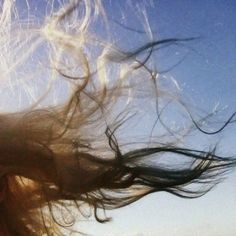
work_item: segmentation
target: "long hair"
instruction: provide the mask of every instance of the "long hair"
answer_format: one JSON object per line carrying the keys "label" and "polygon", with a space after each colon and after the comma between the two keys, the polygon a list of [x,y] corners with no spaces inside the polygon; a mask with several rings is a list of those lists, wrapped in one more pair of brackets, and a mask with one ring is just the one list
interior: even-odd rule
{"label": "long hair", "polygon": [[[76,208],[81,216],[89,217],[84,211],[85,207],[93,209],[95,218],[100,222],[107,222],[109,218],[99,216],[99,209],[105,210],[119,208],[130,204],[151,193],[163,191],[185,198],[201,197],[223,178],[225,173],[235,165],[235,159],[218,156],[216,147],[200,150],[186,146],[183,141],[195,130],[205,132],[200,125],[202,121],[206,121],[212,114],[203,117],[197,122],[188,110],[177,89],[170,86],[162,86],[159,82],[159,76],[152,53],[173,44],[183,43],[193,39],[181,39],[173,38],[155,41],[147,21],[145,26],[147,30],[140,33],[148,35],[149,41],[131,50],[123,49],[116,45],[106,12],[100,0],[77,0],[61,4],[53,2],[47,6],[47,11],[40,21],[29,17],[27,22],[21,19],[20,13],[13,0],[5,0],[2,5],[0,37],[1,53],[1,63],[0,67],[3,84],[14,91],[18,89],[23,98],[29,101],[0,114],[0,176],[0,231],[8,235],[34,236],[45,235],[60,235],[71,226],[77,218]],[[164,121],[162,113],[171,101],[189,116],[189,125],[173,130]],[[136,127],[142,122],[142,111],[146,113],[154,112],[155,120],[153,125],[146,124],[140,128],[142,135],[138,136]],[[93,29],[98,21],[104,27],[100,33]],[[225,124],[232,122],[233,115]],[[31,90],[35,84],[37,89]],[[216,134],[220,130],[208,134]],[[159,125],[159,132],[155,131]]]}

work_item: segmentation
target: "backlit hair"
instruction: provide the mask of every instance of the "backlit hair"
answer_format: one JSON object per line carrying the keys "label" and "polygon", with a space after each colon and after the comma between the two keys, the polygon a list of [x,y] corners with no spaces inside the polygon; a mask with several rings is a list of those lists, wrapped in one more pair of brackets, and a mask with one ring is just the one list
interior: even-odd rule
{"label": "backlit hair", "polygon": [[[202,130],[201,126],[194,120],[180,96],[177,86],[165,86],[160,83],[152,53],[166,46],[181,43],[192,39],[173,39],[156,40],[147,21],[142,21],[145,29],[141,33],[147,36],[147,42],[130,49],[119,47],[110,25],[110,21],[100,0],[78,0],[61,2],[48,1],[47,10],[41,14],[41,18],[30,16],[30,6],[27,11],[20,11],[19,1],[5,0],[1,6],[0,29],[0,68],[2,89],[8,89],[18,95],[18,99],[13,99],[12,106],[10,99],[8,109],[0,114],[0,188],[0,233],[6,235],[36,236],[47,235],[61,235],[73,225],[78,211],[82,216],[87,217],[84,209],[91,208],[98,222],[107,222],[109,218],[99,216],[99,209],[105,210],[118,208],[128,205],[153,192],[164,191],[185,198],[195,198],[203,195],[222,179],[224,173],[234,165],[234,160],[217,156],[215,148],[196,150],[184,144],[184,140],[194,130]],[[186,126],[174,130],[164,122],[163,113],[168,107],[168,102],[175,104],[188,117]],[[155,122],[150,125],[139,114],[150,113],[151,118],[155,117]],[[27,20],[21,15],[28,14]],[[144,20],[146,15],[143,8]],[[232,116],[227,123],[231,122]]]}

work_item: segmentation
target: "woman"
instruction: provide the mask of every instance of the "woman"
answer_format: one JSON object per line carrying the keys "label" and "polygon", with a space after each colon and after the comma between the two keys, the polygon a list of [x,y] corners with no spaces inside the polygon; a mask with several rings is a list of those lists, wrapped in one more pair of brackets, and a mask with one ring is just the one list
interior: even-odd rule
{"label": "woman", "polygon": [[[180,99],[177,90],[158,86],[158,75],[153,66],[152,53],[162,47],[188,40],[172,39],[155,41],[147,22],[145,23],[146,33],[149,38],[148,42],[131,51],[121,49],[116,47],[104,8],[100,0],[72,1],[68,4],[48,3],[43,22],[28,17],[28,22],[21,20],[20,7],[10,0],[5,0],[2,5],[1,22],[1,33],[2,59],[1,65],[2,77],[10,81],[8,85],[14,89],[21,86],[29,95],[31,105],[25,104],[14,111],[1,114],[0,140],[1,144],[0,166],[1,170],[0,195],[0,229],[1,235],[60,235],[72,225],[76,219],[75,207],[84,217],[83,208],[92,208],[97,221],[106,223],[109,219],[99,216],[98,209],[112,209],[125,206],[153,192],[165,191],[181,197],[192,198],[201,196],[211,189],[221,178],[223,174],[236,163],[233,159],[218,156],[215,149],[208,152],[185,147],[181,140],[196,128],[202,130],[192,117],[193,124],[182,130],[173,130],[164,123],[162,115],[167,100],[174,102],[188,113],[188,109]],[[134,131],[132,123],[145,101],[155,104],[155,121],[147,139],[129,138]],[[180,166],[168,160],[158,164],[159,159],[170,155],[181,160]],[[37,84],[39,94],[37,100],[28,86],[32,81],[31,87]],[[103,36],[93,28],[99,21],[103,27]],[[154,129],[158,124],[162,127],[159,135],[155,134]],[[232,121],[233,115],[222,128]],[[55,104],[49,104],[50,99]],[[208,120],[207,116],[201,120]]]}

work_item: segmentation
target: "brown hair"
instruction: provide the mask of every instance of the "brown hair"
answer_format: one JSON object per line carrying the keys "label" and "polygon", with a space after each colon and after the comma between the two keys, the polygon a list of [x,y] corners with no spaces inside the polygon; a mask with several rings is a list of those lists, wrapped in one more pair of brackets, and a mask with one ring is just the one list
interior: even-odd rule
{"label": "brown hair", "polygon": [[[20,85],[25,85],[32,80],[41,91],[41,79],[46,85],[46,92],[35,100],[32,94],[33,105],[14,112],[2,113],[0,117],[0,166],[1,170],[0,197],[0,229],[7,235],[59,235],[76,220],[75,207],[85,218],[84,207],[91,207],[97,220],[102,223],[110,219],[98,217],[98,209],[113,209],[127,205],[150,193],[164,191],[186,198],[195,198],[203,195],[221,180],[223,174],[235,164],[233,159],[220,157],[215,153],[216,149],[205,151],[186,147],[179,141],[194,130],[192,123],[187,128],[174,132],[164,123],[161,115],[162,111],[159,107],[160,102],[168,100],[174,101],[187,111],[186,107],[182,101],[177,90],[163,87],[157,83],[158,75],[151,67],[150,57],[153,51],[171,44],[189,40],[174,39],[156,40],[150,38],[149,42],[131,51],[125,51],[114,46],[113,42],[100,38],[89,28],[98,19],[103,21],[107,34],[111,34],[104,9],[100,0],[72,1],[67,5],[61,5],[57,11],[50,4],[51,10],[40,25],[21,22],[16,13],[17,9],[12,0],[5,0],[2,6],[1,23],[1,42],[4,46],[6,63],[0,66],[4,70],[3,77],[19,76],[24,70]],[[156,104],[156,122],[162,126],[160,135],[155,134],[141,140],[135,136],[130,140],[134,118],[141,109],[141,102],[147,101]],[[31,65],[32,69],[29,74],[27,63],[43,54],[42,64]],[[59,101],[54,105],[45,105],[45,100],[53,97],[51,90],[55,93]],[[168,156],[181,156],[181,166],[169,161]],[[158,163],[162,157],[167,157],[168,162]],[[202,128],[192,119],[197,129]],[[6,62],[11,56],[10,65]],[[140,60],[140,55],[146,57]],[[63,95],[66,99],[59,99]],[[36,76],[38,81],[33,81]],[[25,70],[20,69],[25,66]]]}

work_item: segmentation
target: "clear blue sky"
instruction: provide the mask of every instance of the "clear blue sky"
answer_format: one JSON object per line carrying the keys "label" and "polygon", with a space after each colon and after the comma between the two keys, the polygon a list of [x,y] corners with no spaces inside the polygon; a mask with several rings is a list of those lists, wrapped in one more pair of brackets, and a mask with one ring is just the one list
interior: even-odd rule
{"label": "clear blue sky", "polygon": [[[221,1],[217,0],[174,0],[154,0],[152,8],[146,5],[150,24],[155,36],[159,39],[168,38],[178,38],[199,37],[199,39],[184,45],[187,47],[173,47],[157,55],[157,63],[160,69],[165,69],[170,67],[180,60],[187,52],[188,54],[182,63],[166,74],[169,76],[173,76],[178,82],[183,90],[183,97],[191,98],[192,103],[210,112],[218,102],[220,107],[229,106],[220,117],[225,118],[236,109],[236,29],[235,25],[236,19],[236,2],[232,0]],[[104,225],[92,224],[84,224],[83,229],[87,232],[94,233],[98,236],[157,236],[232,236],[236,235],[236,174],[232,174],[225,182],[219,185],[212,191],[202,198],[193,200],[185,200],[176,198],[164,193],[157,193],[123,209],[107,213],[113,217],[113,223]],[[144,1],[105,1],[108,10],[111,18],[124,23],[128,27],[142,30],[142,26],[137,17],[138,12],[134,5],[142,3]],[[114,23],[114,27],[117,31],[116,38],[117,44],[126,47],[134,47],[147,39],[141,34],[130,32]],[[236,127],[230,126],[226,131],[221,142],[221,149],[227,154],[236,153],[235,144],[234,144]]]}
{"label": "clear blue sky", "polygon": [[[148,18],[156,39],[199,37],[196,41],[187,43],[182,47],[172,47],[161,52],[156,56],[158,68],[162,70],[169,68],[186,55],[185,60],[179,65],[168,72],[166,76],[173,76],[182,88],[183,97],[191,98],[195,105],[209,111],[213,109],[216,103],[220,103],[220,107],[228,106],[221,118],[225,118],[236,109],[236,29],[235,25],[236,19],[236,1],[232,0],[174,0],[153,0],[151,6],[146,2],[139,0],[103,0],[108,13],[109,18],[120,22],[133,29],[142,30],[142,24],[137,16],[142,11],[142,4],[146,6]],[[113,222],[103,225],[95,222],[79,223],[78,228],[85,232],[98,236],[174,236],[236,236],[236,174],[232,174],[226,181],[218,186],[208,194],[200,199],[190,200],[179,199],[164,193],[156,193],[132,205],[122,209],[106,213],[113,218]],[[145,35],[126,30],[113,22],[112,29],[117,31],[114,35],[117,45],[126,48],[134,48],[147,40]],[[234,141],[236,128],[231,126],[227,129],[221,145],[226,154],[236,153]],[[40,15],[45,4],[38,4],[38,14]],[[98,34],[102,34],[97,27]],[[135,8],[138,3],[140,8]]]}

